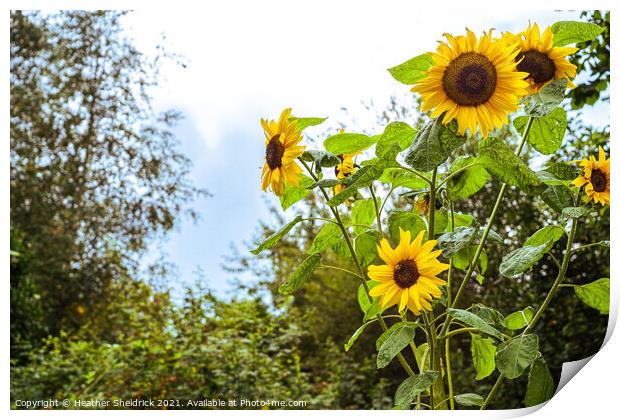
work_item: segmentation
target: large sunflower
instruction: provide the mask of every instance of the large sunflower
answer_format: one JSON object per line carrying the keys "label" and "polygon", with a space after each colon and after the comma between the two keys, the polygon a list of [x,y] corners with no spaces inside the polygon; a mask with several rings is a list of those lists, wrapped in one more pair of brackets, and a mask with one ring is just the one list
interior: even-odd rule
{"label": "large sunflower", "polygon": [[283,110],[278,121],[261,119],[261,123],[266,137],[266,144],[265,163],[262,170],[261,181],[263,192],[270,186],[272,191],[278,196],[282,195],[284,190],[285,184],[290,183],[297,186],[299,182],[299,175],[303,170],[295,163],[295,159],[303,153],[305,147],[298,145],[302,138],[300,129],[298,128],[295,120],[289,121],[291,114],[291,108]]}
{"label": "large sunflower", "polygon": [[503,39],[510,43],[517,43],[520,51],[516,58],[518,70],[528,74],[526,79],[529,84],[528,93],[536,93],[549,82],[563,78],[567,79],[569,89],[576,86],[570,80],[576,76],[576,66],[570,63],[565,57],[579,50],[574,47],[553,47],[553,34],[550,27],[547,27],[541,35],[540,30],[537,24],[528,24],[528,29],[516,35],[508,33],[503,33]]}
{"label": "large sunflower", "polygon": [[467,35],[455,37],[449,34],[444,34],[448,42],[440,41],[436,53],[432,53],[434,64],[427,72],[428,76],[416,84],[411,91],[421,93],[423,102],[422,111],[433,110],[431,116],[436,117],[444,113],[443,125],[457,118],[459,134],[463,135],[468,127],[472,136],[479,126],[483,137],[487,137],[490,130],[508,123],[507,114],[517,110],[519,98],[527,93],[528,83],[523,80],[528,74],[517,71],[515,59],[519,51],[514,44],[510,44],[504,39],[494,39],[491,32],[485,33],[478,39],[472,31],[467,30]]}
{"label": "large sunflower", "polygon": [[581,160],[580,164],[584,169],[583,174],[571,182],[576,186],[579,187],[585,185],[586,201],[593,201],[602,205],[610,205],[610,159],[606,159],[604,150],[599,145],[599,160],[597,161],[594,156],[589,156],[589,158]]}
{"label": "large sunflower", "polygon": [[431,251],[438,241],[432,240],[423,243],[424,231],[420,232],[411,243],[411,232],[400,229],[400,242],[396,249],[392,249],[387,240],[383,238],[378,249],[379,256],[387,265],[369,265],[368,270],[368,276],[373,280],[381,282],[370,290],[370,296],[381,296],[381,304],[384,309],[398,303],[400,312],[408,307],[415,315],[419,315],[421,311],[430,311],[432,307],[430,302],[442,294],[438,286],[445,285],[445,281],[436,276],[446,270],[450,265],[438,262],[437,257],[441,254],[441,250]]}
{"label": "large sunflower", "polygon": [[[354,152],[354,153],[339,155],[340,162],[335,168],[335,175],[338,180],[342,180],[349,176],[353,174],[356,170],[353,158],[361,152]],[[337,194],[345,189],[345,185],[339,184],[334,187],[334,193]]]}

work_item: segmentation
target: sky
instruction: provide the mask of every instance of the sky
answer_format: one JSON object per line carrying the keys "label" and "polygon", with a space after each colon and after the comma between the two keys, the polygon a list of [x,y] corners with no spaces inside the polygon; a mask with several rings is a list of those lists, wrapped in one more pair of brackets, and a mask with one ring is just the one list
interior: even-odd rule
{"label": "sky", "polygon": [[[207,189],[212,196],[195,201],[192,206],[202,215],[198,222],[185,221],[161,242],[153,245],[145,259],[145,264],[159,258],[162,253],[177,266],[173,289],[191,283],[199,266],[208,284],[220,296],[229,296],[231,275],[222,269],[222,257],[230,254],[230,244],[234,244],[241,253],[247,253],[260,220],[274,224],[274,217],[268,212],[268,204],[274,197],[260,190],[260,172],[264,159],[264,137],[259,121],[261,117],[277,118],[283,108],[293,107],[293,115],[330,117],[328,127],[344,117],[341,106],[361,113],[359,128],[373,124],[362,111],[361,103],[372,101],[379,110],[388,102],[391,95],[406,98],[409,88],[392,79],[386,69],[422,53],[433,50],[444,32],[460,34],[468,27],[478,33],[495,27],[496,31],[522,31],[530,20],[545,27],[558,20],[577,20],[576,12],[475,10],[444,12],[417,10],[413,4],[395,2],[355,5],[317,2],[311,7],[283,7],[285,3],[267,2],[241,3],[227,0],[211,8],[203,7],[200,13],[189,13],[184,9],[154,10],[135,10],[124,21],[125,28],[140,50],[149,54],[165,32],[167,49],[185,57],[187,68],[167,63],[161,68],[163,83],[153,94],[156,109],[177,108],[186,116],[175,131],[180,141],[180,150],[194,162],[190,176],[197,186]],[[606,124],[610,118],[606,105],[584,111],[584,120],[594,124]]]}

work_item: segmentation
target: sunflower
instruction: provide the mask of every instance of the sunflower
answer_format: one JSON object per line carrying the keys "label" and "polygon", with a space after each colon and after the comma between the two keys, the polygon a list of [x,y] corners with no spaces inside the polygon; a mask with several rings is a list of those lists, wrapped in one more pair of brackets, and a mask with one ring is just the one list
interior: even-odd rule
{"label": "sunflower", "polygon": [[494,39],[491,31],[478,39],[474,33],[468,29],[466,36],[455,36],[444,34],[448,42],[440,41],[436,53],[431,53],[434,64],[427,72],[427,76],[413,87],[411,91],[420,93],[423,101],[422,108],[424,112],[432,110],[431,117],[437,117],[444,113],[443,121],[444,125],[457,118],[459,135],[463,135],[468,127],[472,135],[476,132],[478,125],[484,138],[488,137],[489,131],[508,123],[507,114],[517,110],[519,98],[526,95],[528,83],[523,80],[528,74],[517,71],[515,59],[519,51],[514,44],[510,44],[504,39]]}
{"label": "sunflower", "polygon": [[584,169],[583,175],[572,181],[573,185],[580,187],[584,185],[586,194],[585,201],[593,201],[602,205],[610,205],[610,158],[606,159],[605,153],[602,147],[599,146],[599,160],[597,161],[594,156],[589,156],[589,158],[581,160],[580,164]]}
{"label": "sunflower", "polygon": [[520,51],[516,58],[517,70],[528,73],[526,80],[529,84],[528,93],[532,94],[537,92],[548,83],[563,78],[567,79],[569,88],[576,87],[570,80],[576,76],[576,66],[567,61],[566,56],[575,53],[579,49],[574,47],[553,47],[553,34],[550,27],[547,27],[541,35],[537,24],[528,24],[527,29],[519,34],[503,33],[503,39],[510,43],[517,43]]}
{"label": "sunflower", "polygon": [[[339,155],[340,162],[335,168],[335,175],[338,180],[342,180],[354,173],[356,170],[353,158],[361,152],[355,152],[355,153]],[[345,185],[339,184],[334,187],[334,194],[338,194],[345,189]]]}
{"label": "sunflower", "polygon": [[438,298],[442,294],[438,286],[445,285],[445,281],[436,276],[446,270],[450,265],[438,262],[437,257],[441,254],[441,250],[431,251],[438,241],[430,240],[423,244],[424,231],[420,232],[411,243],[411,232],[400,229],[400,244],[393,250],[386,239],[382,239],[381,245],[377,247],[379,256],[387,265],[369,265],[368,274],[371,279],[381,282],[370,290],[370,296],[381,296],[381,304],[383,309],[399,303],[399,311],[409,308],[415,315],[419,315],[421,311],[430,311],[432,298]]}
{"label": "sunflower", "polygon": [[300,129],[298,128],[295,120],[289,121],[291,113],[291,108],[283,110],[278,121],[261,119],[261,123],[266,137],[266,144],[265,163],[263,167],[261,176],[262,184],[262,190],[266,191],[269,185],[272,191],[279,197],[283,194],[285,185],[289,183],[297,186],[299,182],[299,175],[303,170],[293,161],[303,153],[305,147],[298,145],[302,138]]}

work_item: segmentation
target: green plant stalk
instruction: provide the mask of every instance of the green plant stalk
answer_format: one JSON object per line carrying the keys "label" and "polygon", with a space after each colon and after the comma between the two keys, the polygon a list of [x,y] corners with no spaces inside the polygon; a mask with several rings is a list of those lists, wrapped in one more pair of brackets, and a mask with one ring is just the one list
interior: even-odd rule
{"label": "green plant stalk", "polygon": [[[445,349],[446,371],[448,386],[448,396],[451,410],[455,410],[454,392],[451,371],[451,364],[450,341],[449,336],[445,340]],[[451,307],[452,303],[451,294],[451,289],[453,269],[453,259],[449,258],[449,267],[448,271],[446,293],[447,307]],[[450,202],[451,231],[454,231],[455,227],[454,206],[452,202]]]}
{"label": "green plant stalk", "polygon": [[[531,331],[538,322],[543,313],[547,308],[550,302],[554,296],[564,279],[566,274],[572,253],[572,247],[576,232],[577,226],[576,220],[573,220],[569,234],[565,252],[560,270],[548,294],[529,324],[520,335],[524,335]],[[490,392],[480,408],[480,410],[486,409],[488,405],[498,391],[505,377],[503,374],[500,374]]]}
{"label": "green plant stalk", "polygon": [[[469,265],[467,272],[456,294],[451,306],[455,308],[471,278],[480,257],[493,222],[496,216],[503,199],[507,186],[504,182],[501,187],[492,211],[479,243],[477,247],[473,258]],[[522,136],[521,141],[515,153],[518,157],[520,155],[528,138],[531,127],[535,117],[529,117]],[[449,327],[451,322],[451,318],[448,314],[442,328],[440,336],[445,334]]]}
{"label": "green plant stalk", "polygon": [[[331,210],[342,232],[350,252],[355,265],[362,278],[362,284],[370,300],[370,290],[367,283],[369,279],[368,279],[367,274],[363,269],[356,254],[349,234],[341,219],[337,207],[328,206]],[[414,376],[415,374],[403,355],[400,351],[397,355],[399,361],[409,376]],[[313,179],[318,183],[318,178],[303,160],[298,159],[310,174]],[[387,325],[381,314],[377,314],[377,319],[383,331],[388,329]],[[323,187],[318,187],[328,202],[329,200],[328,195]]]}
{"label": "green plant stalk", "polygon": [[377,221],[377,225],[379,233],[380,233],[381,237],[383,237],[383,233],[380,216],[381,218],[381,213],[378,201],[377,200],[372,183],[369,187],[369,188],[373,201],[374,204]]}
{"label": "green plant stalk", "polygon": [[[441,373],[441,350],[438,343],[435,328],[433,327],[434,317],[433,310],[425,319],[428,323],[430,338],[429,344],[431,348],[431,368],[440,373],[438,378],[431,387],[431,405],[435,409],[448,409],[443,380]],[[434,239],[434,233],[436,198],[437,189],[436,187],[438,171],[436,167],[432,172],[431,182],[429,186],[430,190],[429,197],[428,224],[428,240]]]}

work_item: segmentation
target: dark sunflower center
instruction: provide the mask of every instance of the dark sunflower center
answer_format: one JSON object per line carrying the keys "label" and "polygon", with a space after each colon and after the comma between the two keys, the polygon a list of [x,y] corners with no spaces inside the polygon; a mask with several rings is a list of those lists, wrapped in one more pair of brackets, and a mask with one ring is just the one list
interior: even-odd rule
{"label": "dark sunflower center", "polygon": [[519,53],[516,58],[517,61],[522,60],[517,66],[518,71],[527,72],[534,81],[536,83],[544,83],[553,79],[556,69],[555,65],[552,59],[549,58],[547,54],[538,51],[533,50]]}
{"label": "dark sunflower center", "polygon": [[271,170],[278,168],[282,165],[282,158],[284,154],[285,148],[279,139],[281,135],[277,134],[271,138],[267,145],[266,150],[266,161]]}
{"label": "dark sunflower center", "polygon": [[414,285],[417,281],[419,277],[419,273],[416,265],[414,260],[410,259],[406,259],[408,260],[400,261],[394,268],[394,280],[397,285],[401,288],[408,288]]}
{"label": "dark sunflower center", "polygon": [[491,61],[482,54],[471,52],[467,52],[460,55],[449,64],[444,73],[443,80],[443,86],[447,96],[460,105],[467,106],[476,106],[484,103],[489,100],[494,93],[497,81],[497,75],[495,67]]}
{"label": "dark sunflower center", "polygon": [[591,181],[594,191],[598,192],[602,192],[606,190],[607,183],[607,179],[605,174],[599,169],[593,169],[591,173]]}

